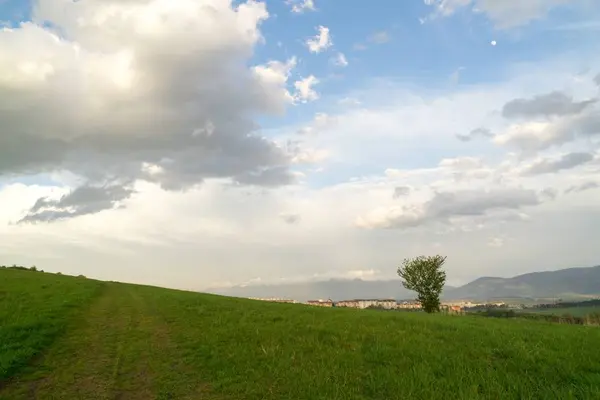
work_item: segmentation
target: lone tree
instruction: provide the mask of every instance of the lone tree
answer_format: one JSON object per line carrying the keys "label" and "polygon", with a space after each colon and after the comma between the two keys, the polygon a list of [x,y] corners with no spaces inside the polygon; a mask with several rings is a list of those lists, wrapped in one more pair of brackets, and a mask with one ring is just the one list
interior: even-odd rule
{"label": "lone tree", "polygon": [[430,313],[439,311],[440,307],[440,297],[446,278],[446,273],[442,268],[446,258],[439,255],[434,256],[420,256],[413,259],[404,259],[401,267],[399,267],[397,273],[403,280],[403,286],[407,289],[417,292],[418,296],[417,300],[420,302],[425,312]]}

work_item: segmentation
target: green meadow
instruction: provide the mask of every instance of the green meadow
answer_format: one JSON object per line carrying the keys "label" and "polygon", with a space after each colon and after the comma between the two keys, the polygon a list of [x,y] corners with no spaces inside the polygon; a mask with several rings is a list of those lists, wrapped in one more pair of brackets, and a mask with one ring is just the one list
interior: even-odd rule
{"label": "green meadow", "polygon": [[600,328],[524,320],[344,309],[329,309],[293,304],[279,304],[143,286],[107,282],[28,271],[0,269],[0,399],[416,399],[600,399]]}
{"label": "green meadow", "polygon": [[574,317],[584,317],[588,315],[595,314],[600,314],[600,306],[586,306],[582,307],[578,307],[540,308],[525,309],[520,312],[539,314],[552,315],[562,316],[565,315],[570,315]]}

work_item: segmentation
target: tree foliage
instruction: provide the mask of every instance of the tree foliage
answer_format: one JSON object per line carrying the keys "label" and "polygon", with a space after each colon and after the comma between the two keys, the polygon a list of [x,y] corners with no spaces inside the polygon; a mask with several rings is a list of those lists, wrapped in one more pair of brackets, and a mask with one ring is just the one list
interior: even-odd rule
{"label": "tree foliage", "polygon": [[430,313],[439,311],[440,307],[440,295],[443,289],[446,279],[446,273],[442,268],[446,258],[445,256],[436,255],[434,256],[421,256],[411,259],[404,259],[401,267],[398,268],[398,274],[403,280],[403,286],[407,289],[415,291],[418,295],[417,299],[421,304],[424,311]]}

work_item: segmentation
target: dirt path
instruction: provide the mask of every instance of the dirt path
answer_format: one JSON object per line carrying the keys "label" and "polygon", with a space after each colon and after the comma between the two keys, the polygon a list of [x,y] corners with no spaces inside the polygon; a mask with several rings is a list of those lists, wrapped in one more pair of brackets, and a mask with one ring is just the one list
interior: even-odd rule
{"label": "dirt path", "polygon": [[[0,392],[0,399],[145,399],[208,399],[204,384],[195,383],[194,375],[179,361],[181,357],[174,343],[170,340],[168,326],[160,316],[151,300],[145,297],[143,289],[117,284],[107,284],[105,291],[91,306],[81,321],[68,330],[38,361],[34,372],[17,378]],[[182,378],[186,380],[186,386],[177,384]]]}

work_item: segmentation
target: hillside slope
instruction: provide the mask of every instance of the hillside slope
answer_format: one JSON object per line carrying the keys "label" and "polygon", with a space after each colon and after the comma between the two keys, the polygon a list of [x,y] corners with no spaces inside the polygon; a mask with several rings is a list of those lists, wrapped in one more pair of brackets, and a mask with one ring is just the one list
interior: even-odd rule
{"label": "hillside slope", "polygon": [[[20,367],[4,373],[0,381],[0,399],[314,399],[450,399],[591,398],[600,391],[600,328],[549,324],[518,320],[504,320],[368,310],[332,309],[289,304],[277,304],[141,286],[59,277],[24,271],[0,271],[0,293],[10,293],[13,317],[8,317],[8,307],[1,302],[0,336],[18,325],[22,315],[31,315],[43,302],[27,303],[27,297],[43,298],[52,318],[42,318],[28,331],[12,336],[13,347],[0,346],[0,359],[22,357]],[[53,342],[46,342],[36,353],[19,353],[20,346],[57,321],[68,321]],[[94,288],[85,299],[66,308],[61,306],[65,287],[83,287]],[[63,286],[46,286],[49,278],[65,281]],[[20,298],[24,306],[15,306]]]}
{"label": "hillside slope", "polygon": [[12,373],[25,365],[28,360],[36,356],[68,327],[70,319],[78,309],[91,303],[100,292],[105,283],[97,281],[58,275],[11,269],[0,269],[0,382]]}

